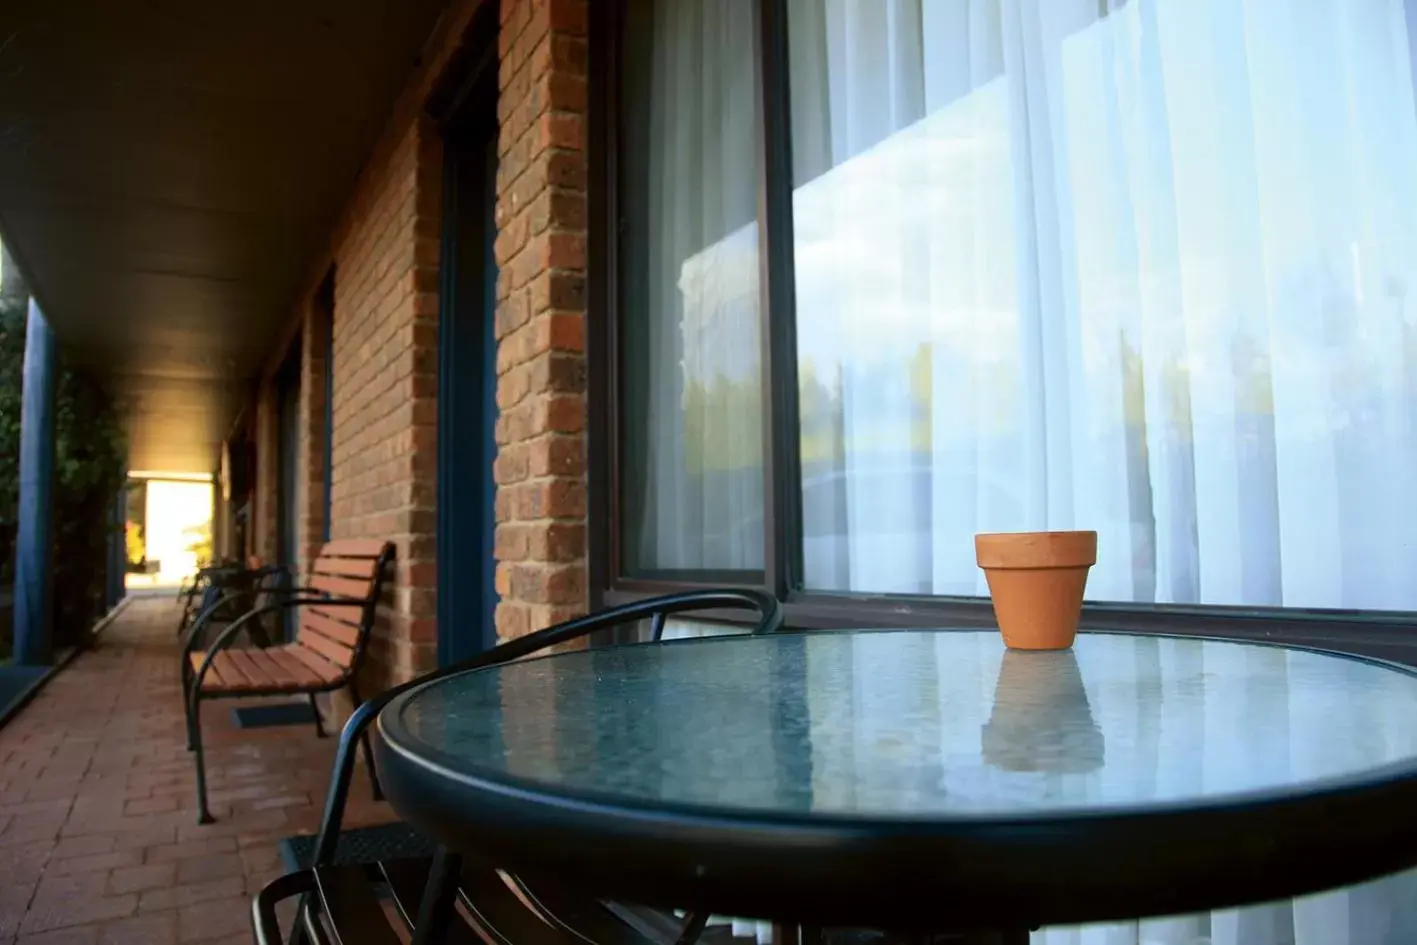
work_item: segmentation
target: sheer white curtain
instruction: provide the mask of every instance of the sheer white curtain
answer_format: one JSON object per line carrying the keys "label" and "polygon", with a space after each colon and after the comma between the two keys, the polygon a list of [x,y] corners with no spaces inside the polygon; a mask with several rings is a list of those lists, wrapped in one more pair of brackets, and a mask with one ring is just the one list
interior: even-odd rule
{"label": "sheer white curtain", "polygon": [[624,222],[625,286],[628,307],[626,411],[639,419],[628,424],[630,479],[638,485],[624,495],[632,523],[627,536],[641,570],[761,569],[763,565],[761,381],[758,341],[757,146],[753,56],[755,29],[751,5],[710,0],[685,0],[673,3],[639,3],[630,72],[627,128],[634,137],[622,178],[632,212]]}
{"label": "sheer white curtain", "polygon": [[[982,595],[970,537],[977,531],[1095,527],[1101,543],[1088,594],[1094,599],[1412,610],[1417,607],[1417,544],[1409,539],[1417,497],[1417,306],[1417,129],[1408,20],[1402,0],[792,0],[793,157],[806,579],[812,589]],[[1172,920],[1039,932],[1038,943],[1352,945],[1413,940],[1412,881],[1404,877],[1287,904]]]}
{"label": "sheer white curtain", "polygon": [[1417,506],[1417,431],[1417,312],[1408,289],[1417,278],[1417,134],[1406,12],[1399,0],[792,0],[796,262],[802,396],[806,576],[814,589],[983,594],[969,539],[978,530],[1096,527],[1102,545],[1089,596],[1112,600],[1395,609],[1417,607],[1417,545],[1405,537]]}

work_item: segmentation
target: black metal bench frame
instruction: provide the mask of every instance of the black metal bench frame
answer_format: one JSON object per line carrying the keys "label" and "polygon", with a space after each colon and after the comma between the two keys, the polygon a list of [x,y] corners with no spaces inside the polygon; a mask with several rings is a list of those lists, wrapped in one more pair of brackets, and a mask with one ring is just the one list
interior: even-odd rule
{"label": "black metal bench frame", "polygon": [[[274,596],[284,598],[252,609],[227,625],[206,649],[201,664],[193,671],[190,655],[195,652],[203,629],[203,620],[216,610],[220,603],[214,604],[195,621],[184,643],[182,654],[182,688],[187,728],[188,750],[195,754],[199,825],[214,823],[207,797],[205,760],[200,721],[200,708],[203,701],[301,694],[308,695],[313,710],[316,695],[348,688],[357,717],[363,703],[357,684],[357,675],[364,662],[383,589],[394,554],[392,543],[383,543],[377,557],[367,595],[359,598],[341,596],[310,586],[267,588]],[[348,666],[336,677],[319,683],[236,689],[204,689],[202,683],[217,656],[228,647],[242,630],[257,624],[263,616],[311,606],[327,608],[360,608],[357,637]],[[367,734],[361,738],[375,797],[382,799]],[[324,735],[317,710],[315,714],[317,735]]]}

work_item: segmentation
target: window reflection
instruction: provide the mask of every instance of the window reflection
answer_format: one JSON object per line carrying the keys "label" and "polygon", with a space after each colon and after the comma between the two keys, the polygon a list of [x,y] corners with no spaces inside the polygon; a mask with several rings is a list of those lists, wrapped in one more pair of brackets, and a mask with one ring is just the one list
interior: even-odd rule
{"label": "window reflection", "polygon": [[1417,505],[1417,480],[1392,473],[1417,459],[1412,413],[1417,315],[1408,293],[1417,272],[1417,132],[1407,14],[1400,0],[1317,0],[1301,3],[1206,0],[886,3],[794,0],[791,8],[795,232],[806,576],[809,588],[982,595],[969,537],[976,531],[1096,527],[1102,545],[1089,596],[1109,600],[1413,609],[1417,547],[1404,536]]}

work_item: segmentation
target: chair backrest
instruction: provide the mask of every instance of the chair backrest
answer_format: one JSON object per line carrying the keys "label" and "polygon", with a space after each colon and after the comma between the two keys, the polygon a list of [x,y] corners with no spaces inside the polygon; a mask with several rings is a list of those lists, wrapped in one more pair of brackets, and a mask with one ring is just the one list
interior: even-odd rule
{"label": "chair backrest", "polygon": [[310,589],[331,598],[328,604],[315,603],[300,606],[296,656],[318,675],[329,680],[345,677],[358,669],[367,646],[387,570],[393,555],[393,544],[376,540],[331,541],[322,548],[311,569],[307,584]]}
{"label": "chair backrest", "polygon": [[756,617],[749,628],[752,634],[766,634],[781,631],[784,621],[780,603],[771,595],[754,589],[701,589],[642,600],[579,617],[503,643],[490,650],[389,689],[355,709],[342,733],[313,859],[316,865],[332,864],[355,758],[355,745],[382,708],[397,695],[419,685],[460,672],[511,661],[598,632],[650,620],[650,645],[660,645],[667,618],[687,613],[732,611],[753,613]]}

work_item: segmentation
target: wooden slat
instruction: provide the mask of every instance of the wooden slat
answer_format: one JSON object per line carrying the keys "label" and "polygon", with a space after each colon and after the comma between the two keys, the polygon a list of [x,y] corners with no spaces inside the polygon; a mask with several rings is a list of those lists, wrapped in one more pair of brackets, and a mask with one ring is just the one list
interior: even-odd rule
{"label": "wooden slat", "polygon": [[273,687],[287,688],[297,685],[297,681],[292,678],[282,665],[276,662],[269,653],[267,648],[256,647],[242,650],[255,671]]}
{"label": "wooden slat", "polygon": [[[202,680],[202,690],[226,690],[236,688],[221,673],[218,660],[214,660]],[[197,672],[205,658],[205,653],[194,653],[189,655],[193,673]]]}
{"label": "wooden slat", "polygon": [[221,655],[226,657],[227,663],[244,678],[246,687],[255,689],[268,688],[275,684],[274,680],[261,670],[251,658],[248,651],[241,649],[234,648],[224,651]]}
{"label": "wooden slat", "polygon": [[253,684],[239,666],[230,659],[230,651],[222,651],[215,656],[212,664],[213,668],[220,672],[224,684],[230,688],[251,688]]}
{"label": "wooden slat", "polygon": [[326,543],[319,553],[321,557],[369,558],[378,557],[383,551],[387,543],[377,539],[348,539],[333,541]]}
{"label": "wooden slat", "polygon": [[310,648],[303,645],[299,644],[291,647],[288,652],[320,677],[325,682],[331,681],[343,675],[343,668],[333,664]]}
{"label": "wooden slat", "polygon": [[302,631],[296,638],[299,645],[315,652],[342,669],[346,669],[352,664],[353,654],[352,649],[313,632]]}
{"label": "wooden slat", "polygon": [[370,592],[372,582],[317,574],[311,577],[310,584],[313,588],[338,596],[356,598],[366,598]]}
{"label": "wooden slat", "polygon": [[202,689],[221,690],[234,688],[234,686],[223,677],[215,661],[214,661],[203,678],[202,683]]}
{"label": "wooden slat", "polygon": [[393,928],[361,866],[315,867],[315,878],[325,914],[341,945],[401,945],[401,940]]}
{"label": "wooden slat", "polygon": [[320,557],[315,562],[311,572],[318,574],[340,575],[360,578],[371,579],[375,576],[378,564],[377,559],[359,559]]}
{"label": "wooden slat", "polygon": [[359,639],[359,632],[358,628],[334,619],[324,614],[309,609],[302,615],[300,627],[302,631],[309,629],[344,645],[351,648],[357,644]]}
{"label": "wooden slat", "polygon": [[[264,651],[269,655],[273,662],[278,663],[300,686],[315,687],[323,685],[335,676],[319,674],[296,655],[296,651],[304,649],[297,644],[270,648]],[[311,656],[312,659],[320,660],[323,667],[329,665],[317,656]]]}
{"label": "wooden slat", "polygon": [[357,627],[363,619],[363,605],[359,604],[339,602],[329,602],[302,606],[302,610],[306,613],[315,613],[334,621]]}
{"label": "wooden slat", "polygon": [[271,686],[288,688],[302,685],[302,679],[295,676],[281,663],[274,659],[270,648],[250,648],[242,651],[250,661],[255,671],[268,681]]}

